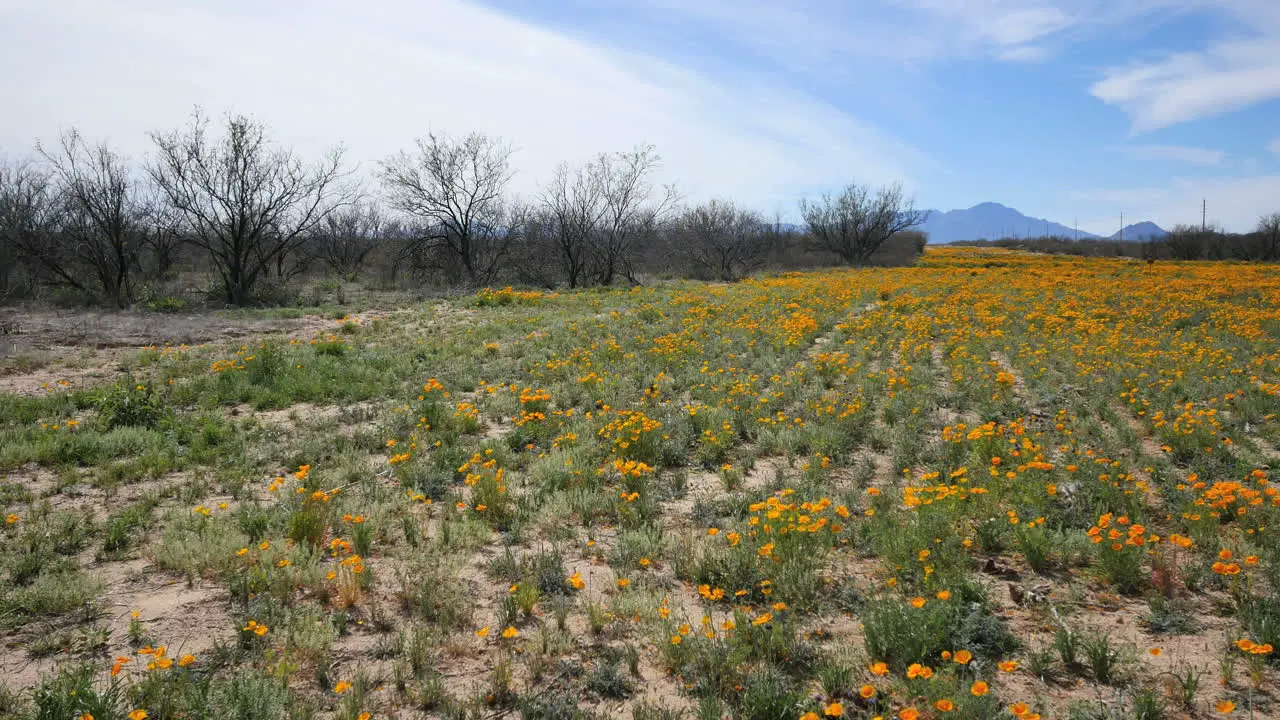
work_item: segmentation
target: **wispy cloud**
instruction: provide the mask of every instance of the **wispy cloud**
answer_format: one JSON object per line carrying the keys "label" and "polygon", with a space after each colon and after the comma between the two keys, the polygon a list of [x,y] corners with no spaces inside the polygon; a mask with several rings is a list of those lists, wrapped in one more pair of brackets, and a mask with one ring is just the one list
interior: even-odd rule
{"label": "wispy cloud", "polygon": [[1224,0],[1222,4],[1234,17],[1241,29],[1235,36],[1214,43],[1200,51],[1175,53],[1158,60],[1111,68],[1089,89],[1092,95],[1123,110],[1131,116],[1133,133],[1146,132],[1228,112],[1280,97],[1280,4],[1272,0]]}
{"label": "wispy cloud", "polygon": [[1118,22],[1150,9],[1198,0],[861,0],[855,4],[830,0],[796,0],[787,4],[760,0],[641,0],[644,6],[690,22],[705,23],[707,32],[732,39],[792,69],[818,69],[828,73],[840,71],[829,62],[841,58],[867,59],[915,65],[959,57],[985,57],[1014,62],[1038,62],[1053,56],[1045,42],[1074,28]]}
{"label": "wispy cloud", "polygon": [[1029,63],[1041,62],[1050,58],[1052,53],[1048,48],[1031,45],[1022,45],[1005,49],[997,52],[996,57],[1001,60],[1010,62]]}
{"label": "wispy cloud", "polygon": [[[342,140],[365,168],[431,130],[461,133],[477,130],[504,137],[516,145],[517,190],[529,194],[560,160],[579,161],[598,151],[627,149],[640,142],[653,143],[664,158],[664,180],[676,181],[693,198],[724,194],[767,210],[792,210],[799,191],[858,180],[866,182],[911,181],[913,170],[930,161],[906,143],[814,97],[779,84],[745,77],[726,83],[653,56],[612,50],[460,0],[370,0],[358,3],[324,0],[306,5],[144,0],[124,0],[108,8],[90,0],[0,5],[0,106],[6,107],[0,146],[14,152],[73,124],[92,137],[105,136],[136,155],[147,149],[146,132],[180,124],[193,105],[249,112],[268,122],[278,138],[309,153]],[[236,37],[233,53],[218,38]],[[49,63],[30,63],[33,57],[51,57]]]}
{"label": "wispy cloud", "polygon": [[877,0],[884,6],[913,11],[897,29],[897,37],[923,36],[928,38],[933,57],[940,59],[960,55],[982,55],[1013,62],[1041,61],[1051,58],[1060,45],[1159,11],[1166,14],[1181,12],[1212,4],[1220,0]]}
{"label": "wispy cloud", "polygon": [[1129,145],[1115,148],[1115,151],[1138,159],[1169,161],[1211,167],[1222,166],[1227,156],[1223,151],[1202,148],[1168,145]]}
{"label": "wispy cloud", "polygon": [[771,64],[793,71],[841,75],[850,59],[915,63],[927,61],[946,51],[936,40],[931,29],[921,25],[903,0],[868,0],[853,13],[848,4],[834,0],[799,0],[783,3],[766,0],[639,0],[638,5],[644,8],[646,17],[656,15],[671,18],[681,26],[694,24],[717,41],[748,49],[751,55],[768,59]]}
{"label": "wispy cloud", "polygon": [[1276,138],[1269,142],[1267,146],[1268,150],[1273,153],[1280,154],[1280,138]]}
{"label": "wispy cloud", "polygon": [[1105,77],[1090,88],[1092,94],[1105,102],[1118,106],[1131,115],[1135,133],[1154,130],[1205,117],[1240,109],[1264,101],[1280,97],[1280,36],[1224,42],[1203,53],[1183,53],[1170,56],[1159,62],[1143,64],[1108,71]]}
{"label": "wispy cloud", "polygon": [[1042,58],[1046,53],[1032,44],[1071,26],[1075,22],[1067,11],[1050,2],[1039,0],[897,0],[902,4],[912,5],[928,14],[930,29],[940,41],[938,47],[945,52],[989,52],[999,57],[1022,61]]}

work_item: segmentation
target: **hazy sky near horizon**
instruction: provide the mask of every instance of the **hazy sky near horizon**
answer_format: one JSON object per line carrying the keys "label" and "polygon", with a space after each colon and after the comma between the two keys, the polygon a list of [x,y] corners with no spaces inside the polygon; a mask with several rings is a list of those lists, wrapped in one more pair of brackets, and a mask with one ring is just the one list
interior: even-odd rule
{"label": "hazy sky near horizon", "polygon": [[1280,211],[1280,0],[339,0],[221,0],[0,0],[0,154],[19,157],[71,127],[141,159],[150,150],[149,132],[177,128],[198,104],[211,114],[242,112],[267,122],[275,138],[309,155],[341,142],[361,173],[371,177],[378,161],[430,131],[460,134],[475,130],[503,137],[516,148],[514,191],[530,197],[558,163],[651,142],[664,158],[662,174],[692,200],[722,196],[793,218],[797,199],[848,183],[901,181],[921,206],[949,210],[991,200],[1094,233],[1111,234],[1124,221],[1199,222],[1201,197],[1207,199],[1209,219],[1235,231],[1249,230],[1262,213]]}

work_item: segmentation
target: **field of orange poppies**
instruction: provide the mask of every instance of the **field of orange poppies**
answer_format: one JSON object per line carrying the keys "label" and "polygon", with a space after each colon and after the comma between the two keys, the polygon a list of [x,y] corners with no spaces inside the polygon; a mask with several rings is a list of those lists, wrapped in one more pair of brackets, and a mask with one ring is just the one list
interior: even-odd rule
{"label": "field of orange poppies", "polygon": [[155,344],[114,357],[108,382],[58,378],[58,365],[0,395],[0,630],[0,717],[113,720],[148,718],[372,718],[734,720],[1280,717],[1280,440],[1280,270],[1260,264],[1140,262],[945,248],[929,250],[915,267],[767,275],[731,285],[660,281],[645,287],[566,292],[490,289],[455,300],[328,310],[292,331],[196,346]]}

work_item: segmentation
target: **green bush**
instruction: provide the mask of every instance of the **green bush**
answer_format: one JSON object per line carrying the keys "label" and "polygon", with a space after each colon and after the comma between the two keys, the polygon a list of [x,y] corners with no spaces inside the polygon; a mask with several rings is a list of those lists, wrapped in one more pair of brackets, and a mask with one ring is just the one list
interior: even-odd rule
{"label": "green bush", "polygon": [[153,312],[166,313],[172,313],[181,312],[187,309],[187,305],[186,301],[179,298],[169,297],[163,297],[151,300],[146,303],[147,309]]}
{"label": "green bush", "polygon": [[98,397],[96,404],[99,424],[104,431],[125,427],[135,427],[147,429],[154,429],[169,415],[169,411],[157,393],[147,384],[137,384],[123,381],[117,383]]}
{"label": "green bush", "polygon": [[951,599],[944,601],[931,598],[919,609],[898,598],[874,604],[864,618],[866,650],[871,658],[884,661],[899,671],[911,664],[934,662],[943,651],[968,650],[980,659],[993,660],[1007,655],[1018,647],[1018,642],[1001,618],[991,613],[984,598],[967,599],[958,591]]}
{"label": "green bush", "polygon": [[289,694],[278,681],[255,672],[246,671],[214,686],[210,703],[211,717],[233,718],[237,720],[272,720],[286,716],[289,703]]}
{"label": "green bush", "polygon": [[773,668],[766,666],[749,675],[739,702],[737,717],[743,720],[793,720],[801,714],[798,710],[801,700],[801,694],[790,679],[784,674]]}
{"label": "green bush", "polygon": [[114,682],[100,689],[93,683],[99,672],[91,665],[85,664],[66,669],[53,678],[42,683],[34,692],[33,701],[35,709],[32,720],[64,720],[80,718],[87,713],[97,720],[125,720],[128,711],[122,687]]}

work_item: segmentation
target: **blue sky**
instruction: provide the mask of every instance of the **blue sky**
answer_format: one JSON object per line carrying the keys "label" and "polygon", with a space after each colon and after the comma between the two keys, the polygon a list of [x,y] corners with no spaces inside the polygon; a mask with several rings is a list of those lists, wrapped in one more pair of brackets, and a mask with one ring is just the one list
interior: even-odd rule
{"label": "blue sky", "polygon": [[631,0],[361,0],[198,2],[194,0],[50,0],[40,3],[0,0],[0,153],[19,156],[71,126],[142,158],[148,150],[147,132],[175,127],[198,104],[213,112],[248,112],[268,122],[277,138],[309,154],[341,141],[365,175],[384,157],[429,131],[498,134],[516,146],[514,191],[531,197],[557,163],[652,142],[664,158],[663,179],[676,182],[688,199],[728,197],[791,217],[798,198],[850,182],[901,182],[923,207],[950,209],[995,200],[1030,214],[1109,235],[1120,223],[1150,218],[1164,226],[1199,220],[1201,197],[1208,201],[1209,219],[1233,230],[1248,230],[1262,213],[1280,211],[1280,0]]}

